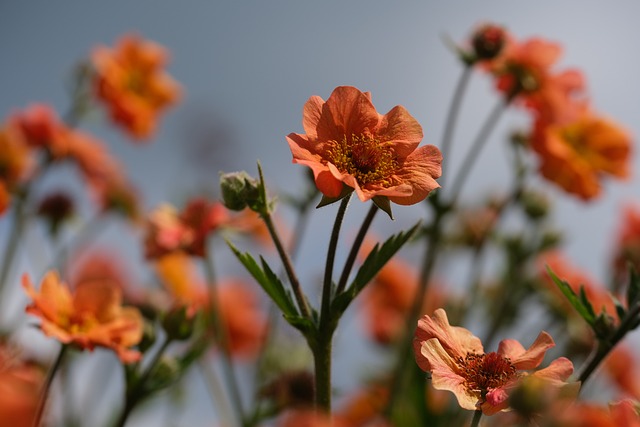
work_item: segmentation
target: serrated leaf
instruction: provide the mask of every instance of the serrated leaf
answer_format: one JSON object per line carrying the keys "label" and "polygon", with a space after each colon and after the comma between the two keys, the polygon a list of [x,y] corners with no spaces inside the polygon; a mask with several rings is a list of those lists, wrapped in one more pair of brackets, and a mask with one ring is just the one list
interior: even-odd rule
{"label": "serrated leaf", "polygon": [[557,277],[547,264],[546,268],[549,275],[560,290],[584,320],[592,327],[595,325],[595,316],[593,313],[593,308],[589,305],[590,309],[586,307],[567,282]]}
{"label": "serrated leaf", "polygon": [[[583,285],[580,285],[580,292],[579,294],[580,300],[586,309],[592,317],[596,318],[597,316],[594,310],[592,305],[588,299]],[[603,307],[599,311],[599,313],[603,311]]]}
{"label": "serrated leaf", "polygon": [[333,302],[333,309],[338,313],[343,313],[351,302],[360,292],[378,273],[382,268],[402,247],[416,232],[420,226],[420,221],[410,229],[392,236],[385,241],[382,245],[376,244],[360,267],[353,281],[346,291],[336,297]]}
{"label": "serrated leaf", "polygon": [[227,241],[227,243],[240,262],[244,265],[247,270],[286,316],[297,316],[298,312],[289,294],[285,289],[280,279],[276,276],[262,257],[260,257],[262,269],[249,253],[243,253],[236,248],[233,244]]}

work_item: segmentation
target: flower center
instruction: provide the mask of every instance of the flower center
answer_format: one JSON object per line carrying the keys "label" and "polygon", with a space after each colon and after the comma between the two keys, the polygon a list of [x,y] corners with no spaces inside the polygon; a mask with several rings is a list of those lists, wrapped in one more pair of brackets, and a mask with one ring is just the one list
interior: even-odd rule
{"label": "flower center", "polygon": [[458,358],[457,362],[463,371],[462,375],[465,379],[465,386],[469,391],[480,392],[483,397],[488,390],[497,388],[504,385],[517,374],[517,370],[511,363],[509,359],[502,356],[495,352],[485,354],[480,354],[468,353],[464,359]]}
{"label": "flower center", "polygon": [[387,187],[391,185],[393,180],[392,176],[397,169],[398,163],[393,152],[388,145],[381,143],[371,135],[362,134],[349,137],[345,135],[341,141],[330,141],[325,158],[334,165],[341,172],[354,176],[360,186],[375,184]]}

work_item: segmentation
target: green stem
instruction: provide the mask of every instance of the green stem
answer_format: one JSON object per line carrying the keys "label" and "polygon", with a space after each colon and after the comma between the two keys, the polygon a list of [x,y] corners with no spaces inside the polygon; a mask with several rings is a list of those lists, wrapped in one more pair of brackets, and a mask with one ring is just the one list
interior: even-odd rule
{"label": "green stem", "polygon": [[585,383],[590,377],[595,370],[611,351],[623,338],[637,320],[640,313],[640,304],[636,304],[633,308],[629,310],[620,325],[613,334],[609,340],[599,340],[596,351],[587,364],[580,373],[578,381],[581,381],[581,389],[583,388]]}
{"label": "green stem", "polygon": [[460,194],[462,188],[466,180],[473,165],[477,159],[480,152],[486,143],[491,132],[497,123],[501,115],[509,104],[508,100],[501,99],[491,112],[478,134],[466,156],[459,170],[458,174],[453,181],[451,195],[451,205],[455,204]]}
{"label": "green stem", "polygon": [[480,420],[482,416],[482,411],[478,409],[479,410],[475,410],[474,413],[473,418],[471,422],[470,427],[478,427],[479,425]]}
{"label": "green stem", "polygon": [[125,397],[125,405],[121,414],[116,424],[116,427],[124,427],[129,416],[133,410],[137,405],[145,396],[141,394],[143,390],[142,390],[145,383],[149,378],[153,370],[172,341],[167,337],[153,357],[147,368],[137,380],[130,385],[128,385]]}
{"label": "green stem", "polygon": [[270,214],[261,215],[267,227],[281,259],[288,277],[291,284],[294,295],[301,313],[305,318],[310,318],[311,316],[307,301],[302,291],[302,289],[288,254],[283,245],[271,218]]}
{"label": "green stem", "polygon": [[224,394],[224,390],[216,374],[206,360],[200,359],[199,362],[199,366],[204,376],[204,380],[210,395],[212,401],[221,419],[222,425],[233,425],[233,415],[228,407],[228,403],[225,398]]}
{"label": "green stem", "polygon": [[9,237],[5,249],[4,254],[0,268],[0,300],[6,285],[14,259],[17,253],[22,234],[25,228],[27,220],[25,210],[29,186],[27,185],[23,194],[17,198],[14,211],[15,215],[14,220],[14,224],[11,228]]}
{"label": "green stem", "polygon": [[470,78],[473,67],[469,64],[465,64],[463,71],[457,83],[451,103],[448,112],[443,135],[441,149],[443,160],[442,168],[443,172],[441,178],[439,179],[440,183],[444,188],[447,168],[445,167],[452,144],[453,134],[460,110],[461,102]]}
{"label": "green stem", "polygon": [[374,203],[371,203],[371,207],[364,220],[354,242],[344,267],[336,290],[336,294],[343,292],[349,276],[357,257],[358,253],[366,235],[372,223],[375,216],[379,209]]}
{"label": "green stem", "polygon": [[331,409],[331,367],[332,337],[335,326],[335,321],[331,317],[332,278],[338,240],[341,227],[351,196],[351,194],[342,200],[337,213],[329,243],[324,276],[320,317],[319,325],[315,342],[312,349],[314,356],[315,380],[315,404],[317,408],[325,412],[330,413]]}
{"label": "green stem", "polygon": [[387,417],[391,416],[396,401],[400,392],[404,387],[405,378],[407,374],[407,366],[406,359],[411,353],[413,338],[416,325],[422,309],[429,282],[432,274],[439,251],[436,249],[441,238],[441,223],[448,210],[439,206],[436,210],[425,249],[425,255],[419,280],[417,293],[410,311],[407,318],[405,329],[405,334],[399,346],[399,352],[393,377],[391,378],[391,382],[389,398],[385,410]]}
{"label": "green stem", "polygon": [[230,398],[235,409],[238,418],[242,426],[246,425],[242,401],[238,385],[234,373],[233,364],[231,359],[230,348],[227,334],[223,322],[219,315],[220,311],[220,307],[217,295],[217,291],[216,278],[213,263],[209,254],[207,258],[203,259],[209,288],[209,294],[211,306],[209,312],[211,324],[213,328],[215,336],[222,354],[221,360],[229,389]]}
{"label": "green stem", "polygon": [[68,346],[64,344],[61,347],[59,352],[54,363],[50,369],[45,380],[38,405],[33,424],[34,427],[39,427],[41,422],[42,416],[44,412],[48,398],[49,393],[55,374],[61,365],[67,350]]}

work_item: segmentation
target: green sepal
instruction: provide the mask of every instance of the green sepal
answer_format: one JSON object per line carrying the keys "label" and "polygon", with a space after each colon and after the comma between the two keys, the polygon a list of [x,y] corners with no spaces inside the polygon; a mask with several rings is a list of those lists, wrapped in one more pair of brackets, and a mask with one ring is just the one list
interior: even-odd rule
{"label": "green sepal", "polygon": [[248,253],[241,253],[231,242],[226,241],[231,250],[268,295],[280,309],[285,316],[298,316],[298,312],[294,304],[288,291],[284,287],[282,283],[275,273],[271,269],[264,259],[260,257],[262,267],[259,266],[252,256]]}
{"label": "green sepal", "polygon": [[351,187],[347,186],[343,184],[341,192],[337,197],[330,197],[323,194],[321,200],[316,207],[317,208],[323,207],[341,200],[351,194],[355,190]]}
{"label": "green sepal", "polygon": [[362,290],[379,272],[388,261],[401,249],[404,244],[412,238],[421,225],[420,221],[410,229],[391,236],[382,245],[376,244],[360,267],[353,281],[347,289],[342,293],[336,296],[332,304],[333,310],[337,313],[342,314],[353,300]]}
{"label": "green sepal", "polygon": [[391,209],[390,201],[388,197],[382,196],[376,196],[372,198],[372,200],[375,205],[382,210],[393,220],[393,215]]}

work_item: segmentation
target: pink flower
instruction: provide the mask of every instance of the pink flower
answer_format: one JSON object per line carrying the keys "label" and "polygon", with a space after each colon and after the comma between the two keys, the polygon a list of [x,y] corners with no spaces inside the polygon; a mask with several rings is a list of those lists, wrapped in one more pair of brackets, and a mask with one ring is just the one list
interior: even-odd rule
{"label": "pink flower", "polygon": [[[481,409],[485,415],[491,415],[507,409],[509,393],[529,371],[538,367],[542,361],[547,350],[555,345],[550,335],[542,331],[529,349],[525,349],[519,342],[508,338],[500,342],[497,352],[485,353],[480,339],[464,328],[451,326],[444,309],[437,309],[432,317],[425,315],[418,323],[414,340],[414,350],[417,363],[423,370],[430,372],[434,388],[453,392],[462,408],[470,410]],[[555,360],[546,368],[536,371],[532,375],[545,380],[553,385],[562,386],[573,371],[573,364],[567,359],[562,357]]]}

